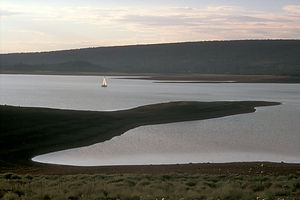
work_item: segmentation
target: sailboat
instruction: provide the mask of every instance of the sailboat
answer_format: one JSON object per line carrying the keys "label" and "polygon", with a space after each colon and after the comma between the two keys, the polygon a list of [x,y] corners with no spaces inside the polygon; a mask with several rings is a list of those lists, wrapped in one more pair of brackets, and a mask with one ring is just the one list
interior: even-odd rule
{"label": "sailboat", "polygon": [[102,83],[102,87],[107,87],[107,84],[105,76]]}

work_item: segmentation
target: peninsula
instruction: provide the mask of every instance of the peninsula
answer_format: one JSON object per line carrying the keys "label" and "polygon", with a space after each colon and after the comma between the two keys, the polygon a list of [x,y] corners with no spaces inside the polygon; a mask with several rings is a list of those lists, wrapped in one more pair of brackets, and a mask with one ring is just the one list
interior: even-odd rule
{"label": "peninsula", "polygon": [[107,112],[83,111],[53,109],[47,108],[19,107],[0,105],[0,120],[1,124],[0,147],[0,172],[7,168],[14,168],[20,166],[36,166],[37,164],[31,161],[32,157],[42,154],[71,148],[84,146],[108,140],[115,136],[118,136],[129,130],[139,126],[146,125],[205,119],[214,118],[237,114],[254,112],[256,106],[271,106],[280,104],[276,102],[252,101],[239,101],[235,102],[227,101],[222,101],[218,102],[173,102],[148,105],[126,110]]}

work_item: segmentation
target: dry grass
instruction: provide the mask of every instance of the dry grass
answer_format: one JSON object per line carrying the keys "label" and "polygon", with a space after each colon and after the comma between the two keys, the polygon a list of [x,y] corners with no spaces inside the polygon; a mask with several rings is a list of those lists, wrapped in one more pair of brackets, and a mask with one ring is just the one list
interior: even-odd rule
{"label": "dry grass", "polygon": [[0,175],[0,198],[5,200],[22,199],[43,199],[47,200],[52,199],[68,199],[72,200],[79,199],[139,199],[161,199],[163,196],[166,199],[228,199],[232,200],[237,199],[255,199],[259,196],[259,199],[299,199],[300,195],[300,177],[295,175],[283,176],[219,176],[209,175],[173,174],[158,175],[142,174],[129,174],[107,175],[98,174],[96,175],[65,175],[61,176],[51,175],[19,175],[6,173]]}

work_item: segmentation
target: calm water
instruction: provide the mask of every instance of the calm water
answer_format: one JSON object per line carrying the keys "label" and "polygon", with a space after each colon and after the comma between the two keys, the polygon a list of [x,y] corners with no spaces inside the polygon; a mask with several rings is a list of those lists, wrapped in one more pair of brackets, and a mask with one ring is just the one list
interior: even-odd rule
{"label": "calm water", "polygon": [[52,76],[30,75],[0,75],[0,89],[1,93],[0,104],[85,110],[119,110],[154,103],[182,100],[213,101],[220,100],[256,100],[279,101],[284,104],[277,106],[260,108],[254,113],[231,116],[215,119],[139,127],[109,141],[86,147],[78,148],[34,157],[34,161],[78,165],[103,165],[136,164],[183,163],[196,162],[219,162],[263,160],[268,161],[300,162],[300,89],[299,84],[243,84],[235,83],[213,84],[203,83],[199,84],[183,83],[152,83],[152,81],[138,80],[121,80],[108,77],[108,88],[101,88],[102,77],[92,76]]}

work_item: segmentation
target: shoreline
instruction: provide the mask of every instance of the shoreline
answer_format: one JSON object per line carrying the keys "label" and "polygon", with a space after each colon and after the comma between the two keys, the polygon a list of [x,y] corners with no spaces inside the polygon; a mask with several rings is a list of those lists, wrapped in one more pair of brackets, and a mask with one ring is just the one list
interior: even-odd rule
{"label": "shoreline", "polygon": [[151,75],[147,77],[127,78],[117,78],[119,79],[148,80],[155,81],[152,83],[191,83],[189,84],[196,83],[292,83],[290,84],[295,83],[295,84],[300,83],[300,77],[293,76],[273,75],[245,75],[223,74],[189,74],[191,75],[186,74],[182,74],[166,75],[161,74],[157,75]]}
{"label": "shoreline", "polygon": [[0,174],[8,172],[18,174],[26,174],[49,175],[68,175],[91,174],[150,174],[154,175],[165,174],[192,174],[215,175],[235,175],[258,176],[277,176],[294,174],[295,175],[300,176],[300,163],[269,162],[239,162],[217,163],[200,163],[178,164],[154,165],[127,165],[105,166],[74,166],[50,164],[34,163],[29,166],[23,166],[19,165],[12,167],[5,167],[7,168],[0,167]]}
{"label": "shoreline", "polygon": [[[158,165],[136,166],[85,167],[66,166],[36,163],[31,160],[34,156],[61,150],[89,145],[108,140],[138,126],[176,122],[207,119],[239,114],[255,112],[255,107],[264,106],[272,106],[281,104],[276,102],[250,101],[243,101],[231,102],[224,101],[222,102],[172,102],[148,105],[126,110],[106,112],[94,111],[82,111],[41,108],[20,107],[8,106],[0,106],[1,115],[0,160],[0,172],[11,171],[19,171],[30,172],[39,171],[45,173],[61,169],[63,171],[73,169],[82,173],[88,169],[96,173],[101,172],[105,169],[103,172],[117,171],[124,172],[134,169],[151,173]],[[188,172],[190,164],[181,164],[177,165],[159,165],[159,169],[162,171],[168,170],[179,171],[183,168],[183,172]],[[300,164],[288,164],[296,167],[299,172]],[[191,164],[192,166],[204,166],[205,164]],[[213,164],[217,166],[225,164]],[[296,173],[294,169],[293,173]]]}
{"label": "shoreline", "polygon": [[5,71],[1,71],[0,74],[7,75],[51,75],[74,76],[121,76],[115,79],[122,79],[145,80],[150,80],[155,82],[153,83],[289,83],[294,84],[300,83],[300,76],[280,75],[247,75],[225,74],[168,74],[146,73],[129,73],[107,72],[72,72],[55,72],[47,71],[25,72]]}

